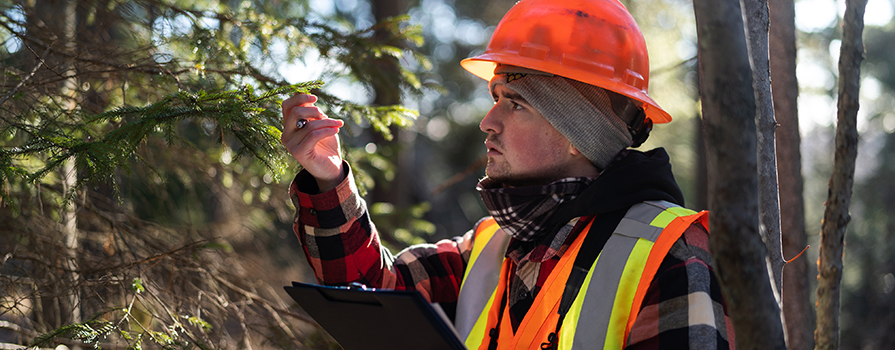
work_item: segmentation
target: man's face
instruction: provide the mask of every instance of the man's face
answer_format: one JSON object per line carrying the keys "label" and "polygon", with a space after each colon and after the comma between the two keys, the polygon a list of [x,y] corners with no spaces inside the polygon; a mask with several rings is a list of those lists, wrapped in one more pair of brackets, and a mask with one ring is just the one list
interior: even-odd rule
{"label": "man's face", "polygon": [[493,84],[492,96],[496,103],[480,123],[480,129],[488,134],[485,142],[488,160],[486,174],[491,179],[515,186],[543,185],[565,177],[578,176],[574,170],[582,166],[582,160],[590,164],[585,158],[572,147],[570,141],[555,129],[541,114],[516,92],[503,84]]}

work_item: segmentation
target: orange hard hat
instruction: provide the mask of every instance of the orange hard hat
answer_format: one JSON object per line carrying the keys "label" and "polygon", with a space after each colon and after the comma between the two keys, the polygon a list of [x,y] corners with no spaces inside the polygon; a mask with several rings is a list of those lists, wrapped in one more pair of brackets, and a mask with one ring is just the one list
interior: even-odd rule
{"label": "orange hard hat", "polygon": [[656,123],[668,123],[672,118],[648,95],[649,65],[647,49],[642,33],[627,9],[617,0],[522,0],[507,12],[496,28],[484,53],[461,61],[461,66],[473,74],[490,81],[497,63],[528,68],[580,81],[622,94],[643,103],[643,107],[646,117]]}

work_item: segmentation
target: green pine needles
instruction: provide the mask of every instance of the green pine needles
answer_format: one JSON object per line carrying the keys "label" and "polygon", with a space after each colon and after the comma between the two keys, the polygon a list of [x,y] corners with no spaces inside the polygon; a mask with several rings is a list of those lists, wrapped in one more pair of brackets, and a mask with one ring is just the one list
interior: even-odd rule
{"label": "green pine needles", "polygon": [[[130,171],[133,161],[138,161],[151,169],[152,165],[141,156],[140,150],[149,137],[163,137],[169,145],[193,146],[190,141],[181,136],[184,124],[200,125],[207,137],[220,139],[222,144],[230,137],[238,142],[236,158],[248,155],[262,164],[273,174],[280,175],[287,170],[286,153],[280,142],[282,117],[278,107],[284,96],[320,89],[324,83],[320,80],[275,88],[257,93],[254,87],[246,85],[234,90],[215,92],[200,91],[196,93],[179,91],[145,107],[126,106],[96,115],[82,117],[80,112],[73,113],[84,123],[59,123],[53,118],[34,126],[26,122],[10,122],[0,134],[24,134],[29,136],[24,144],[18,147],[0,148],[0,185],[19,180],[36,183],[61,166],[67,159],[74,159],[79,175],[75,189],[91,184],[109,183],[118,194],[117,171]],[[399,106],[366,106],[338,99],[331,107],[338,115],[351,120],[357,125],[367,123],[387,140],[394,139],[389,126],[408,127],[417,115],[416,111]],[[45,156],[42,166],[34,170],[15,160]],[[75,190],[65,195],[71,200]],[[9,191],[0,191],[1,196]]]}
{"label": "green pine needles", "polygon": [[[68,159],[74,159],[79,173],[77,189],[86,184],[108,183],[118,192],[116,174],[118,170],[130,171],[132,161],[139,161],[152,168],[140,154],[140,149],[149,137],[162,137],[170,144],[191,145],[190,141],[180,136],[183,123],[197,123],[205,128],[208,136],[223,140],[231,137],[238,141],[237,156],[250,155],[275,174],[282,174],[286,167],[283,150],[279,140],[281,132],[277,127],[281,118],[279,111],[272,108],[281,101],[280,95],[303,93],[322,86],[321,81],[281,87],[257,93],[252,86],[247,85],[235,90],[209,93],[205,91],[195,93],[177,92],[145,107],[121,107],[98,115],[82,117],[84,124],[62,124],[45,122],[38,125],[14,123],[7,127],[31,136],[22,147],[0,149],[0,163],[3,167],[1,183],[6,183],[15,176],[32,183],[38,182]],[[16,163],[14,159],[48,154],[43,166],[34,171]]]}
{"label": "green pine needles", "polygon": [[111,322],[98,320],[91,320],[86,322],[69,324],[59,328],[51,332],[35,338],[31,346],[38,348],[44,347],[52,343],[55,338],[60,337],[81,341],[86,344],[93,345],[95,349],[101,349],[100,341],[109,335],[115,329],[115,325]]}

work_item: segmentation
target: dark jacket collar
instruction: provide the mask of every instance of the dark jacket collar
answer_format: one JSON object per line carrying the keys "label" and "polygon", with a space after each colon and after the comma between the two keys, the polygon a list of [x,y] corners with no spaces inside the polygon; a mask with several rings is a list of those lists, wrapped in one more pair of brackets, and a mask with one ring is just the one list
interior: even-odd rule
{"label": "dark jacket collar", "polygon": [[603,214],[627,209],[640,202],[665,200],[683,206],[684,202],[683,195],[676,182],[672,173],[667,152],[662,147],[645,152],[627,149],[625,155],[611,164],[598,176],[596,180],[575,199],[562,204],[557,210],[555,215],[550,219],[549,224],[557,230],[573,218],[577,217]]}

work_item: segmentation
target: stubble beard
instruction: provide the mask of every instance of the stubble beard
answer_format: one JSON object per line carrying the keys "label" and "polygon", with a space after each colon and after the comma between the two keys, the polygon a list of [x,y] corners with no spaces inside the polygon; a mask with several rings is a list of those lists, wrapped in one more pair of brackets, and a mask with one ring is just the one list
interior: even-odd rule
{"label": "stubble beard", "polygon": [[531,175],[519,174],[515,174],[509,164],[505,163],[497,163],[494,159],[489,157],[486,167],[486,175],[493,181],[508,187],[518,187],[541,186],[549,184],[565,177],[560,175],[555,172],[550,172],[543,174]]}
{"label": "stubble beard", "polygon": [[[518,174],[514,172],[512,165],[507,162],[505,154],[502,162],[496,160],[495,158],[489,157],[486,166],[486,176],[492,180],[505,186],[513,187],[542,186],[553,182],[565,177],[560,175],[556,168],[543,174]],[[499,150],[505,150],[501,139],[496,136],[490,136],[485,140],[492,142]]]}

